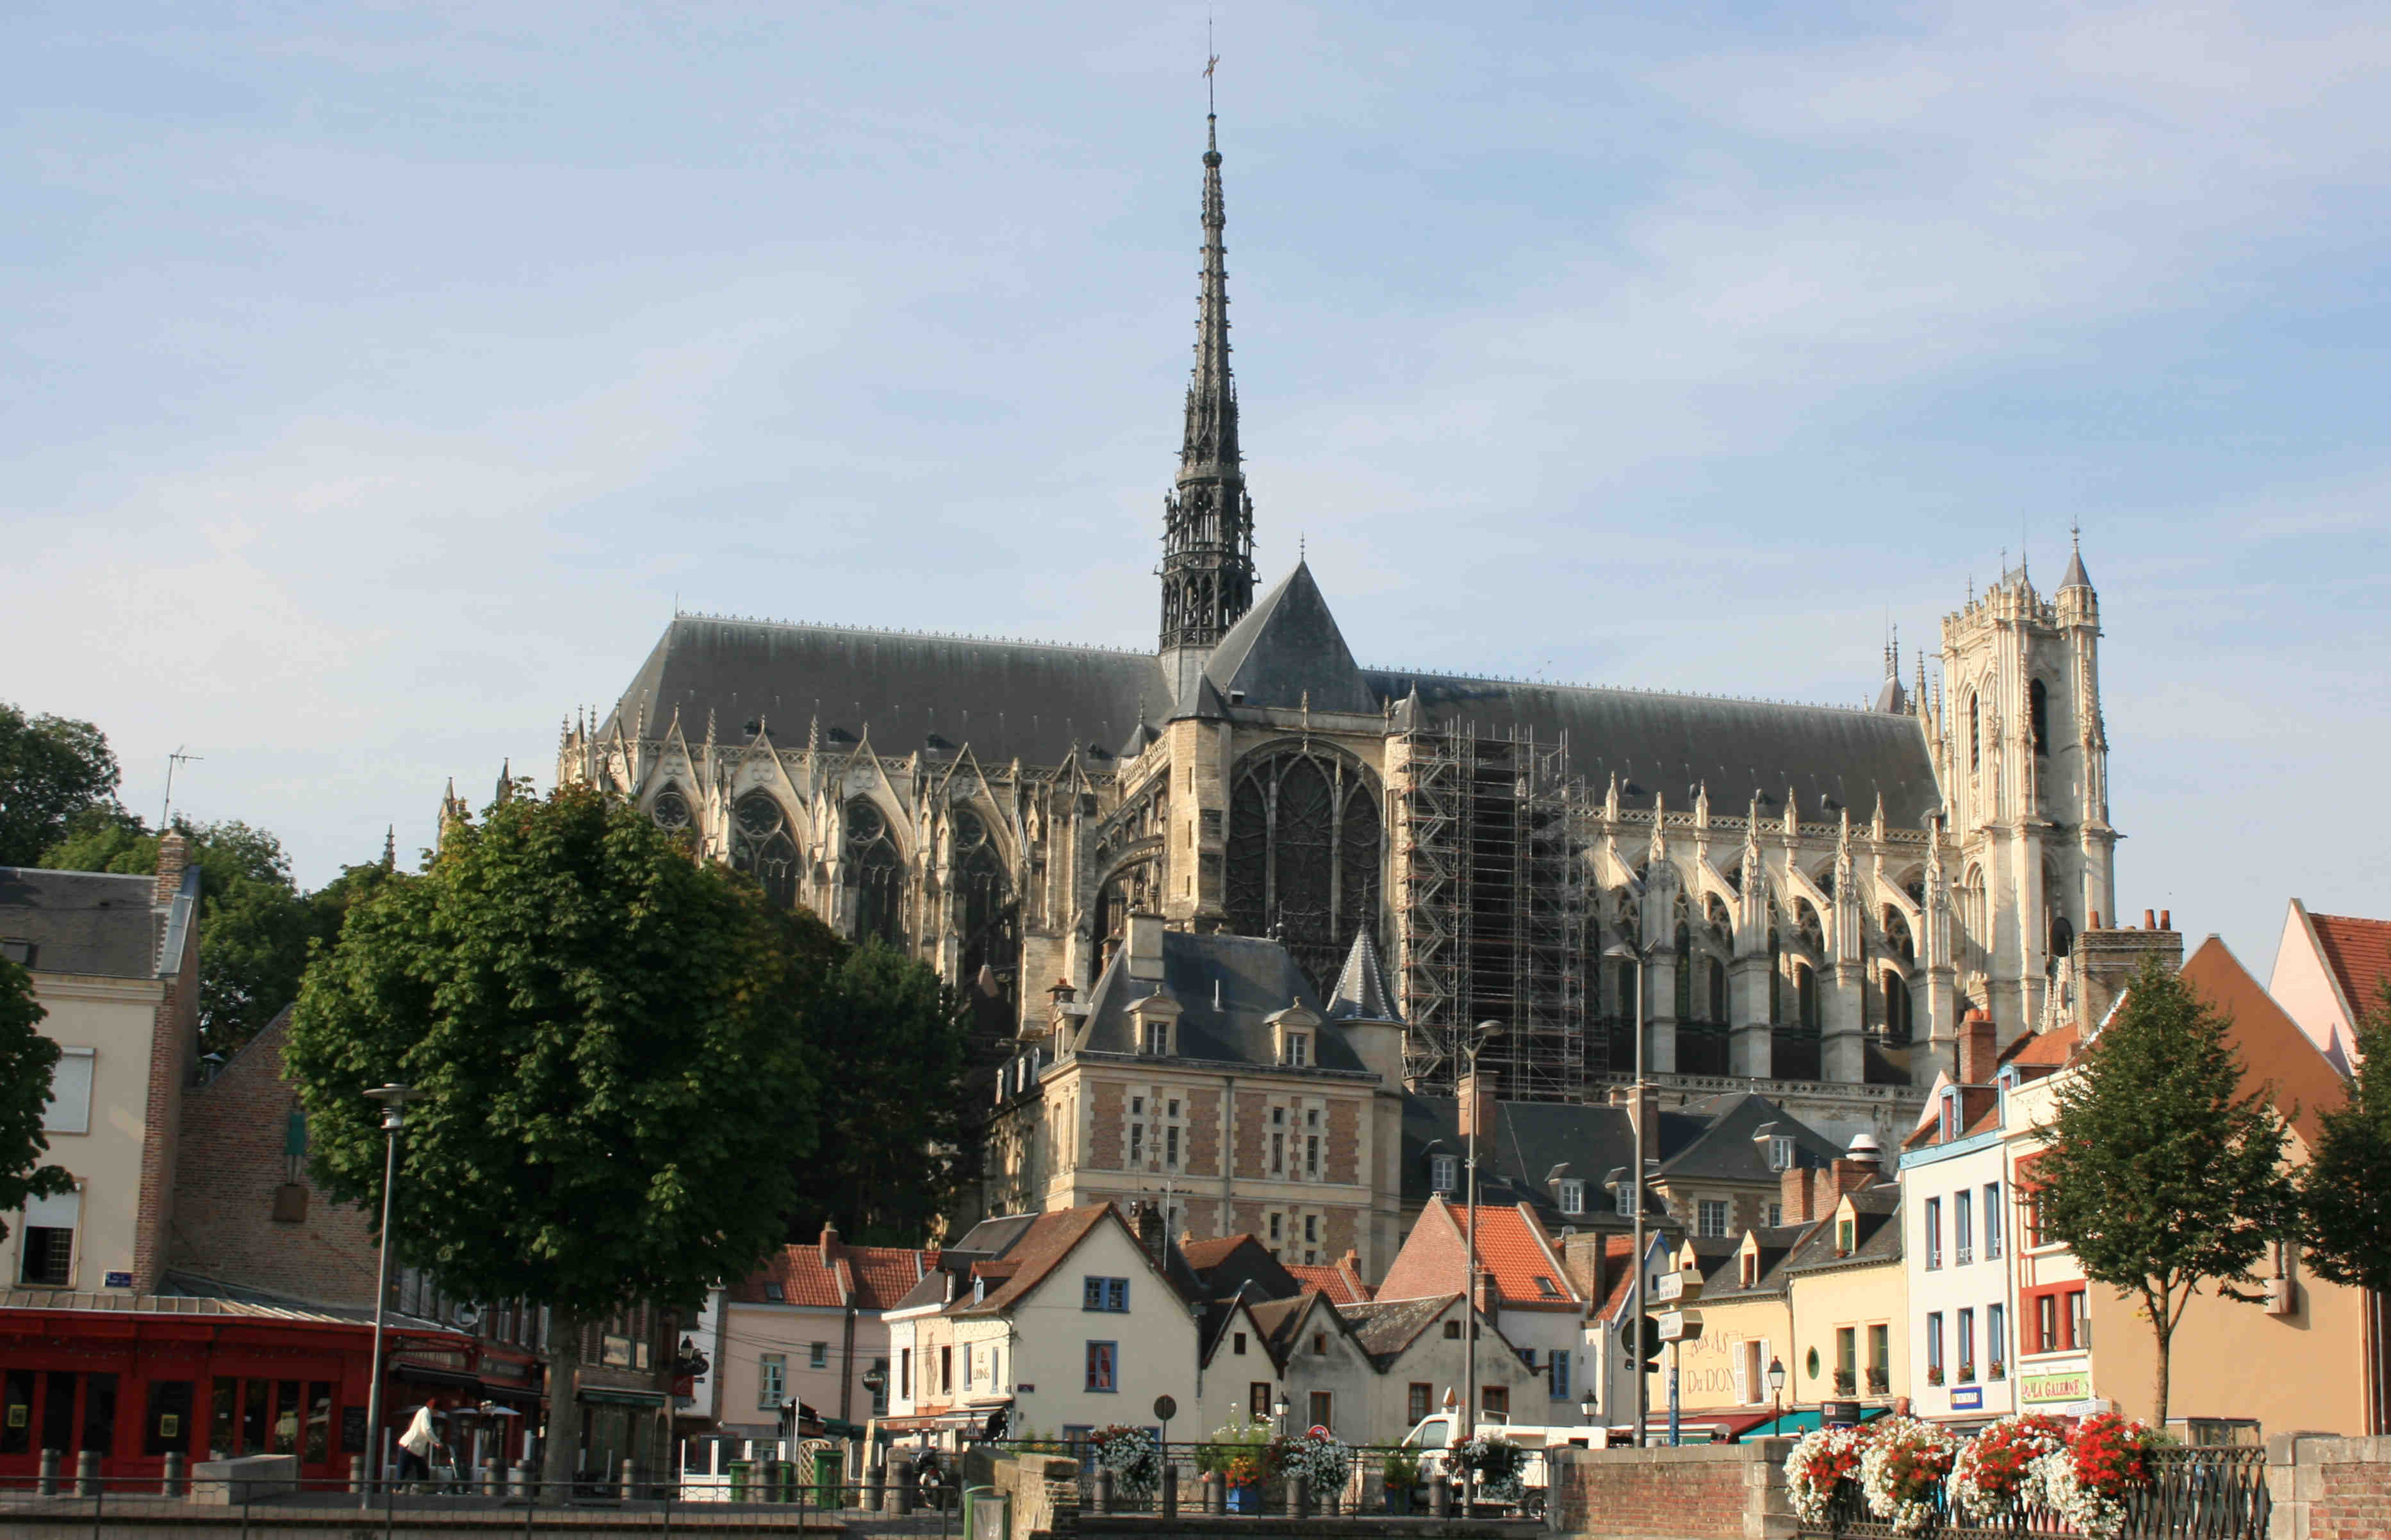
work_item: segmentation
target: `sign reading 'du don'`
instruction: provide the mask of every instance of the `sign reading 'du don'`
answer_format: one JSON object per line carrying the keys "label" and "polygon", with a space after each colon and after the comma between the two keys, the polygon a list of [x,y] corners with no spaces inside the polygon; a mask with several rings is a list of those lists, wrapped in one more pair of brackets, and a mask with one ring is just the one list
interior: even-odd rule
{"label": "sign reading 'du don'", "polygon": [[2088,1370],[2074,1370],[2022,1376],[2019,1382],[2021,1399],[2027,1405],[2038,1405],[2084,1400],[2091,1395],[2092,1387]]}

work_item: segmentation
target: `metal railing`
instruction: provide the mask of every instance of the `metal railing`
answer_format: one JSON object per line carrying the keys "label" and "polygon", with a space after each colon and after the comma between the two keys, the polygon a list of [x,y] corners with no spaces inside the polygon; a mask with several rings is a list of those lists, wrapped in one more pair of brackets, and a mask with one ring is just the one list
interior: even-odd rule
{"label": "metal railing", "polygon": [[[2126,1495],[2126,1521],[2117,1540],[2267,1540],[2271,1506],[2262,1446],[2191,1446],[2158,1449],[2151,1453],[2152,1482]],[[1921,1534],[1953,1540],[2010,1540],[2025,1536],[2074,1536],[2084,1533],[2060,1513],[2032,1503],[2017,1503],[2008,1511],[1982,1521],[1964,1521],[1952,1515],[1945,1491],[1934,1494],[1934,1517],[1924,1529],[1902,1533],[1872,1515],[1856,1483],[1845,1481],[1830,1501],[1824,1521],[1801,1525],[1802,1535],[1846,1537],[1850,1540],[1913,1540]]]}
{"label": "metal railing", "polygon": [[[1140,1482],[1112,1475],[1101,1501],[1095,1488],[1096,1446],[1091,1443],[1041,1439],[1006,1442],[994,1446],[1003,1452],[1049,1454],[1079,1460],[1079,1496],[1080,1512],[1154,1516],[1162,1513],[1166,1493],[1160,1472],[1167,1468],[1175,1479],[1176,1510],[1183,1517],[1206,1513],[1208,1474],[1225,1474],[1233,1459],[1259,1455],[1260,1445],[1174,1442],[1161,1446],[1153,1480]],[[1431,1482],[1424,1472],[1409,1482],[1386,1483],[1389,1464],[1398,1456],[1416,1467],[1423,1451],[1394,1446],[1351,1446],[1351,1464],[1346,1479],[1330,1491],[1304,1490],[1306,1514],[1315,1517],[1377,1517],[1429,1513]],[[1289,1512],[1290,1490],[1283,1475],[1269,1474],[1233,1494],[1223,1483],[1217,1499],[1225,1512],[1285,1516]],[[1517,1499],[1498,1500],[1482,1495],[1471,1511],[1480,1517],[1541,1512],[1544,1495],[1540,1486],[1526,1488]],[[1463,1499],[1457,1472],[1448,1482],[1451,1513],[1460,1516]]]}
{"label": "metal railing", "polygon": [[188,1476],[176,1465],[159,1476],[102,1478],[90,1472],[0,1478],[0,1540],[19,1532],[54,1537],[83,1532],[103,1540],[114,1526],[149,1530],[163,1524],[232,1534],[336,1523],[358,1538],[463,1527],[495,1540],[518,1521],[523,1536],[562,1526],[583,1530],[597,1519],[610,1531],[649,1531],[659,1540],[679,1532],[754,1531],[793,1535],[846,1532],[897,1540],[959,1540],[959,1486],[942,1479],[925,1482],[782,1480],[774,1469],[730,1485],[721,1477],[657,1481],[626,1469],[610,1479],[588,1472],[568,1482],[549,1483],[491,1467],[472,1476],[364,1482],[336,1479],[281,1479],[250,1472],[230,1478]]}

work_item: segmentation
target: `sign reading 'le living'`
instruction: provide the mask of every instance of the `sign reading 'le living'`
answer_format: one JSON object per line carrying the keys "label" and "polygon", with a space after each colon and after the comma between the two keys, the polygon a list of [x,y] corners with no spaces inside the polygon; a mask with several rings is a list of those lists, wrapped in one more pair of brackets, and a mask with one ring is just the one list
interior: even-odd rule
{"label": "sign reading 'le living'", "polygon": [[2019,1382],[2022,1402],[2029,1405],[2038,1405],[2084,1400],[2091,1396],[2092,1389],[2088,1369],[2022,1376]]}

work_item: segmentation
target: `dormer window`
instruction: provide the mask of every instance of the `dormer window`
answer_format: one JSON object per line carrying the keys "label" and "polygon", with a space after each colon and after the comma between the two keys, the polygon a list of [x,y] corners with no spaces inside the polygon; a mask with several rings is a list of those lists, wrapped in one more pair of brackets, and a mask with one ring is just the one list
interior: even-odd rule
{"label": "dormer window", "polygon": [[1144,1022],[1141,1050],[1144,1054],[1154,1056],[1168,1056],[1170,1029],[1168,1023],[1158,1020]]}
{"label": "dormer window", "polygon": [[1633,1218],[1635,1211],[1635,1197],[1633,1184],[1623,1180],[1614,1187],[1614,1199],[1615,1212],[1620,1216]]}
{"label": "dormer window", "polygon": [[1793,1168],[1796,1158],[1796,1141],[1790,1136],[1777,1135],[1771,1137],[1768,1143],[1768,1165],[1771,1171],[1781,1173]]}
{"label": "dormer window", "polygon": [[1584,1213],[1584,1182],[1577,1179],[1563,1179],[1557,1183],[1557,1201],[1560,1211],[1566,1216],[1579,1216]]}
{"label": "dormer window", "polygon": [[1435,1192],[1451,1193],[1456,1189],[1458,1183],[1458,1157],[1448,1154],[1437,1154],[1430,1157],[1429,1165],[1430,1186]]}
{"label": "dormer window", "polygon": [[1739,1260],[1739,1287],[1749,1289],[1756,1287],[1758,1270],[1756,1255],[1747,1251]]}
{"label": "dormer window", "polygon": [[777,1280],[764,1282],[763,1288],[764,1295],[767,1302],[785,1302],[786,1294],[784,1285]]}
{"label": "dormer window", "polygon": [[1291,1031],[1286,1034],[1284,1062],[1290,1067],[1305,1067],[1311,1063],[1311,1034],[1307,1032]]}
{"label": "dormer window", "polygon": [[1836,1255],[1848,1257],[1855,1248],[1855,1222],[1847,1217],[1838,1219],[1836,1229]]}

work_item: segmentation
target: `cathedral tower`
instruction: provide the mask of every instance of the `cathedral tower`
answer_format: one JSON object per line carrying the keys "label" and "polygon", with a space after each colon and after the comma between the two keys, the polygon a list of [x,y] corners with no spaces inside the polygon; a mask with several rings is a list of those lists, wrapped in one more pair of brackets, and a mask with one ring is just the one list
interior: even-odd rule
{"label": "cathedral tower", "polygon": [[2050,974],[2096,912],[2113,924],[2113,847],[2106,793],[2106,741],[2100,703],[2098,600],[2077,550],[2053,599],[2039,596],[2022,563],[1943,625],[1944,698],[1936,746],[1950,834],[1959,847],[1952,895],[1958,933],[1954,938],[1960,1003],[1989,1007],[2007,1042],[2039,1020]]}
{"label": "cathedral tower", "polygon": [[1182,459],[1174,490],[1167,497],[1159,644],[1167,680],[1180,701],[1187,700],[1213,647],[1253,603],[1252,510],[1242,472],[1237,404],[1230,360],[1223,234],[1225,220],[1215,118],[1208,115],[1202,211],[1204,231],[1196,356],[1186,398]]}

